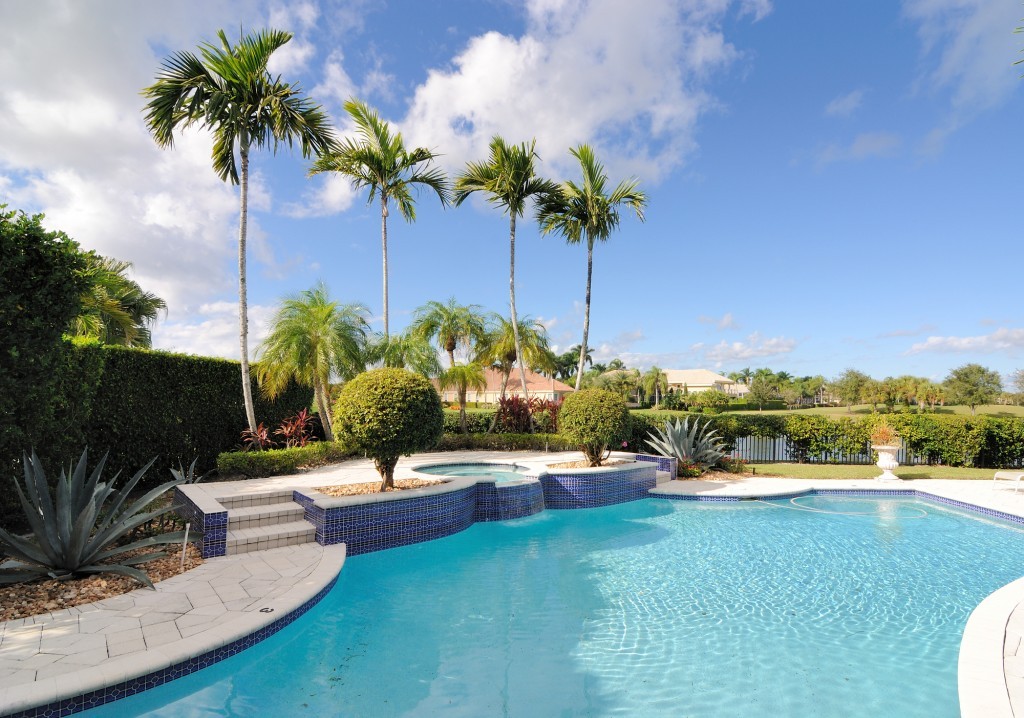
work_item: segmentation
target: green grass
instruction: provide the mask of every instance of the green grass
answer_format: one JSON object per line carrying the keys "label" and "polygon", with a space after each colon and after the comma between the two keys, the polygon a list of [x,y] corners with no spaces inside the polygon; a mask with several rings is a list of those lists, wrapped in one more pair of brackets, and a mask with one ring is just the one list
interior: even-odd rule
{"label": "green grass", "polygon": [[[873,465],[842,465],[820,464],[772,463],[766,464],[747,464],[753,470],[755,476],[770,475],[809,479],[870,479],[879,476],[882,471]],[[901,479],[950,479],[973,480],[991,480],[996,469],[985,469],[962,467],[934,466],[921,465],[921,466],[901,466],[893,472]]]}
{"label": "green grass", "polygon": [[[759,414],[770,415],[793,414],[824,415],[837,417],[846,416],[864,416],[872,413],[871,405],[854,405],[849,411],[845,406],[837,407],[818,407],[803,409],[797,409],[753,411],[738,411],[729,413],[742,414]],[[1024,406],[1008,405],[980,405],[976,407],[976,415],[985,415],[1003,418],[1024,417]],[[970,416],[972,411],[966,406],[948,406],[946,407],[937,407],[934,412],[928,409],[927,414],[957,415]]]}

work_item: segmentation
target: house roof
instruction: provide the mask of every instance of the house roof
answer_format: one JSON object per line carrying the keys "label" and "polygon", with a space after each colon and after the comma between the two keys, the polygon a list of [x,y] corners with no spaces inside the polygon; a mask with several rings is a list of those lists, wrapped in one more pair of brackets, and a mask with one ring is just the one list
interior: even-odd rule
{"label": "house roof", "polygon": [[709,370],[703,369],[664,369],[669,384],[678,385],[686,385],[689,387],[709,387],[715,384],[731,385],[737,383],[727,377],[715,373]]}
{"label": "house roof", "polygon": [[[558,393],[565,393],[574,391],[574,389],[560,381],[538,374],[528,369],[526,370],[527,386],[529,393],[554,391]],[[502,375],[499,371],[492,368],[485,368],[485,376],[488,384],[483,392],[500,392],[502,379]],[[507,393],[521,392],[521,382],[518,367],[511,372],[508,380]],[[433,378],[432,383],[437,387],[439,382]]]}

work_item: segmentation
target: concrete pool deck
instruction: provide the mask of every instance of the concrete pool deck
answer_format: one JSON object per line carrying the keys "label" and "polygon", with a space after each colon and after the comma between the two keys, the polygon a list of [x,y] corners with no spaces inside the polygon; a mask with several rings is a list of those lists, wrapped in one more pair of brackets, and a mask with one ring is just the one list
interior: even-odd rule
{"label": "concrete pool deck", "polygon": [[[197,569],[156,584],[157,591],[144,589],[87,605],[0,624],[0,715],[12,714],[153,674],[245,639],[311,601],[335,581],[345,559],[344,545],[324,547],[314,543],[209,559]],[[961,648],[959,670],[960,709],[966,718],[1024,717],[1024,582],[1021,578],[989,596],[971,615]],[[817,489],[894,489],[917,490],[1024,518],[1024,494],[989,481],[921,480],[882,484],[869,480],[818,480],[739,476],[735,479],[674,481],[660,484],[650,494],[706,498],[764,497]],[[295,475],[216,484],[219,489],[253,492],[376,481],[377,475],[370,460],[349,461]],[[512,462],[532,468],[582,457],[578,452],[544,453],[486,451],[423,454],[401,460],[395,478],[404,478],[417,464],[468,462]]]}

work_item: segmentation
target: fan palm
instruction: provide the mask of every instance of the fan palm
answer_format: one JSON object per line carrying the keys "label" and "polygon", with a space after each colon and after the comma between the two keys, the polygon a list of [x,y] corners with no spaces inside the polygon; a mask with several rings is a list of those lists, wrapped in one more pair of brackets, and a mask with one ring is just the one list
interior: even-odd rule
{"label": "fan palm", "polygon": [[321,417],[327,440],[334,441],[330,408],[329,385],[332,374],[346,380],[363,370],[368,310],[360,304],[341,304],[330,300],[326,287],[321,284],[283,301],[272,322],[271,331],[258,350],[257,376],[264,393],[271,397],[279,395],[292,380],[313,388],[315,402]]}
{"label": "fan palm", "polygon": [[381,119],[377,112],[353,97],[345,103],[344,108],[355,123],[358,139],[347,138],[337,147],[331,148],[320,154],[310,170],[309,175],[326,172],[336,172],[348,177],[356,189],[369,188],[368,204],[378,197],[380,201],[383,268],[383,320],[384,336],[389,337],[387,222],[389,214],[389,200],[394,199],[402,216],[409,222],[415,221],[415,207],[410,189],[422,185],[435,191],[444,207],[449,204],[451,197],[447,181],[442,169],[426,167],[437,155],[424,147],[406,150],[401,133],[392,134],[389,124]]}
{"label": "fan palm", "polygon": [[411,334],[429,341],[436,338],[439,348],[448,354],[450,367],[455,367],[455,350],[461,347],[467,349],[484,340],[487,334],[485,317],[479,305],[459,305],[453,296],[445,303],[430,301],[416,310],[409,330]]}
{"label": "fan palm", "polygon": [[[510,311],[516,354],[522,357],[522,348],[518,330],[519,326],[515,301],[515,255],[516,219],[524,214],[527,202],[531,197],[540,198],[557,191],[557,184],[536,176],[535,161],[538,157],[535,150],[536,140],[518,145],[509,145],[499,135],[491,139],[489,159],[485,162],[468,163],[466,169],[455,181],[455,204],[460,205],[474,192],[484,192],[489,202],[499,207],[509,215],[510,259]],[[528,399],[525,367],[520,362],[520,374],[524,399]]]}
{"label": "fan palm", "polygon": [[463,434],[468,433],[466,413],[466,398],[469,388],[479,392],[486,389],[487,382],[483,365],[478,362],[454,365],[440,375],[439,384],[442,391],[453,387],[457,392],[460,410],[460,427]]}
{"label": "fan palm", "polygon": [[72,335],[94,337],[103,343],[147,348],[151,346],[150,325],[155,322],[160,311],[167,311],[164,300],[152,293],[144,291],[138,284],[126,275],[132,263],[101,256],[91,252],[83,254],[86,264],[84,273],[88,281],[88,287],[81,297],[81,312],[72,322],[71,331]]}
{"label": "fan palm", "polygon": [[538,204],[537,216],[543,234],[558,232],[571,244],[587,241],[587,271],[584,324],[576,386],[577,391],[581,386],[586,355],[582,347],[588,346],[592,274],[593,251],[596,240],[606,241],[620,223],[619,207],[624,205],[632,208],[642,223],[647,200],[645,194],[638,189],[638,182],[634,179],[622,181],[608,194],[608,178],[603,166],[596,158],[591,148],[584,143],[569,151],[579,162],[583,177],[582,186],[568,180],[561,184],[558,192],[546,195]]}
{"label": "fan palm", "polygon": [[165,60],[155,83],[141,91],[147,99],[145,122],[159,147],[173,147],[174,129],[197,125],[213,132],[213,167],[220,179],[240,186],[239,250],[238,254],[240,343],[243,397],[250,430],[257,429],[251,390],[248,339],[246,255],[249,158],[251,149],[269,147],[275,152],[281,142],[291,146],[297,141],[304,157],[324,151],[335,141],[326,114],[310,100],[301,96],[299,86],[271,76],[266,67],[272,54],[292,38],[291,33],[275,30],[267,30],[245,36],[233,47],[222,30],[217,32],[221,44],[204,43],[199,48],[201,59],[191,52],[177,52]]}
{"label": "fan palm", "polygon": [[430,344],[429,339],[407,332],[389,336],[377,335],[367,348],[367,359],[369,363],[376,363],[389,368],[404,368],[428,378],[436,377],[442,372],[435,348]]}
{"label": "fan palm", "polygon": [[[482,345],[477,357],[479,361],[498,370],[502,376],[500,398],[505,399],[508,380],[519,356],[516,346],[512,321],[496,313],[491,316],[487,340]],[[527,365],[542,367],[549,371],[553,369],[546,330],[542,323],[528,316],[523,316],[518,323],[518,334],[523,355],[523,359]]]}

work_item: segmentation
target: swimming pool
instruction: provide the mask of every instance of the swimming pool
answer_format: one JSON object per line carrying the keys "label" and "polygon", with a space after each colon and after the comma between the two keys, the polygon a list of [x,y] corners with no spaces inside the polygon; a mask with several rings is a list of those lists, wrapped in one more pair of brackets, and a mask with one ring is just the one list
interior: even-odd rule
{"label": "swimming pool", "polygon": [[1021,575],[1019,561],[1024,535],[1018,527],[918,500],[807,496],[790,500],[705,503],[649,499],[596,509],[542,513],[517,521],[481,523],[448,538],[350,558],[333,592],[292,626],[243,653],[187,677],[94,711],[92,715],[177,715],[488,716],[745,716],[755,711],[777,715],[958,716],[956,665],[960,636],[969,613],[988,593]]}
{"label": "swimming pool", "polygon": [[492,479],[499,483],[527,478],[528,468],[514,464],[506,464],[478,462],[474,463],[440,464],[419,466],[412,469],[416,472],[433,475],[482,478]]}

